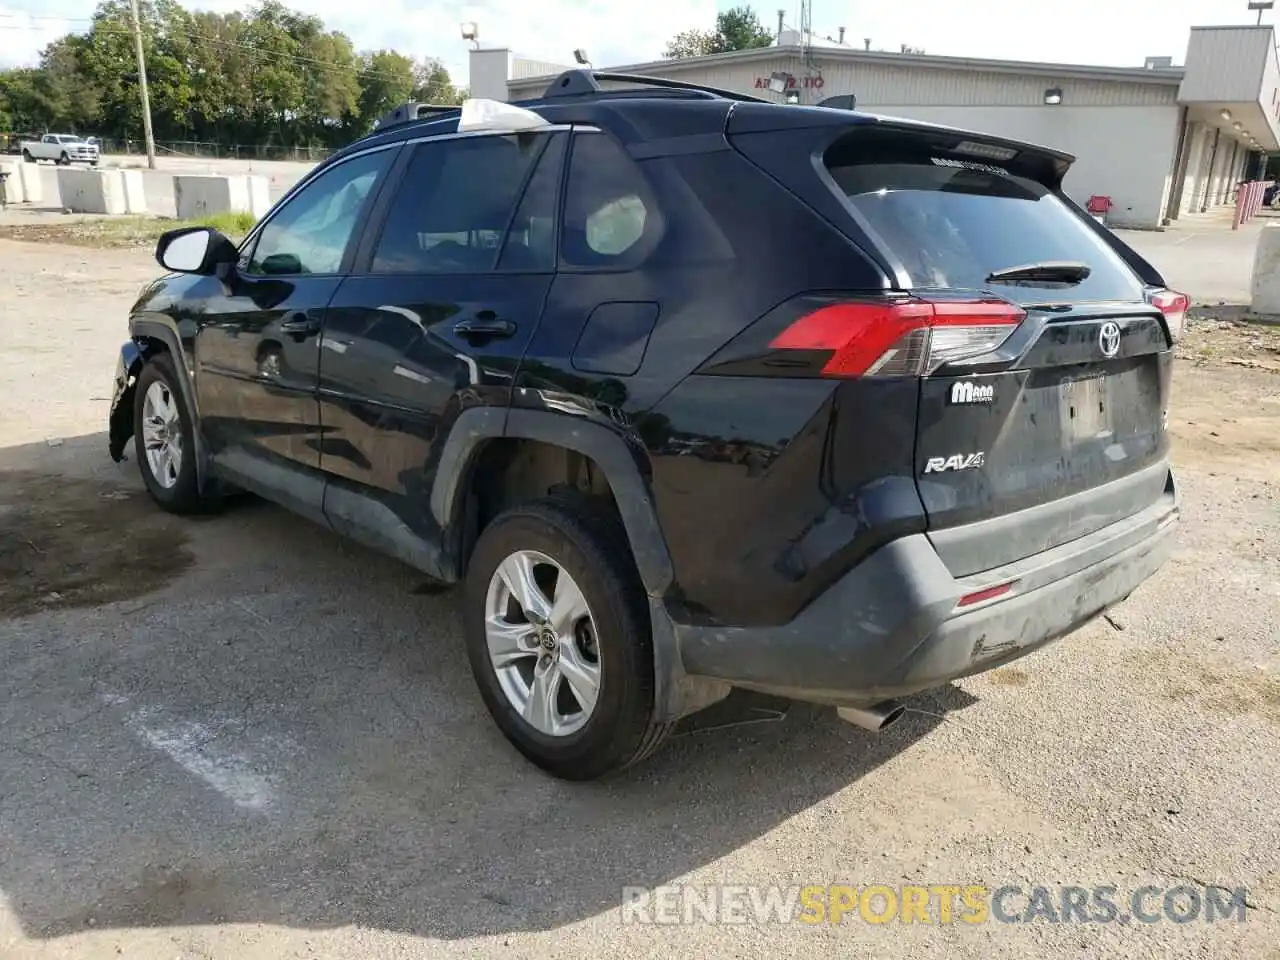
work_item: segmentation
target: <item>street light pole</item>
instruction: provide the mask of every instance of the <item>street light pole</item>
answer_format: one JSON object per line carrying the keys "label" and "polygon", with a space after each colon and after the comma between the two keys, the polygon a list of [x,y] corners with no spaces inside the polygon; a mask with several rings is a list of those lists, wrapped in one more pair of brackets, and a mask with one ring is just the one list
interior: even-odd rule
{"label": "street light pole", "polygon": [[156,163],[146,70],[138,0],[130,0],[133,33],[137,63],[148,168],[155,169]]}

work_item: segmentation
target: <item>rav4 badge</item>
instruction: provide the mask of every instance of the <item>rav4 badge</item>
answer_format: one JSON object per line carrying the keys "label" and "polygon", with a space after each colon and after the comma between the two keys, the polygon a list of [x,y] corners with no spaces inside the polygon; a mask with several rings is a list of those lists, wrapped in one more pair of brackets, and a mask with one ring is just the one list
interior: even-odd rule
{"label": "rav4 badge", "polygon": [[927,460],[924,473],[936,473],[965,470],[982,467],[984,463],[984,451],[970,454],[958,454],[947,457],[932,457]]}

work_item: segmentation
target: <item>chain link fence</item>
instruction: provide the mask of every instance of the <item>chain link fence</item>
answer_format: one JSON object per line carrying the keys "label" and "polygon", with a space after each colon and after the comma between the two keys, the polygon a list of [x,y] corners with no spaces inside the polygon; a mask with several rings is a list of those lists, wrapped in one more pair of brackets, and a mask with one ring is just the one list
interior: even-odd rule
{"label": "chain link fence", "polygon": [[[289,161],[315,163],[324,159],[334,152],[334,148],[319,146],[290,146],[274,144],[228,144],[204,141],[185,140],[181,141],[155,141],[157,156],[169,156],[220,159]],[[101,153],[112,155],[145,155],[145,142],[139,139],[121,140],[105,138],[99,141]]]}

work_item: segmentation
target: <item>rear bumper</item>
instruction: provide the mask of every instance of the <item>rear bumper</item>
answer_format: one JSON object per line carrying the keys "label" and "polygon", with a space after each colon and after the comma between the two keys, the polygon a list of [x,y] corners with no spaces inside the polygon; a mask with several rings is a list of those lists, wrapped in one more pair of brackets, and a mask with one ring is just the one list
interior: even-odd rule
{"label": "rear bumper", "polygon": [[[1074,630],[1123,599],[1155,572],[1168,556],[1179,511],[1171,472],[1160,497],[1141,511],[1086,536],[997,569],[956,579],[926,536],[917,534],[893,541],[866,559],[784,626],[744,628],[674,625],[681,659],[686,673],[801,700],[840,705],[863,705],[924,690],[1004,664]],[[1014,580],[1008,593],[963,607],[956,606],[961,597]]]}

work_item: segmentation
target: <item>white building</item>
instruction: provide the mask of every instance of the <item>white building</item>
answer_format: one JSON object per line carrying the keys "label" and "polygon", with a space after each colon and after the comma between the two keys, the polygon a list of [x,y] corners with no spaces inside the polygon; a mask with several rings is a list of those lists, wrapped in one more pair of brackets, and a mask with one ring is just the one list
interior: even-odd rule
{"label": "white building", "polygon": [[[1063,186],[1082,206],[1093,196],[1109,197],[1113,206],[1106,222],[1116,226],[1155,228],[1173,218],[1234,202],[1236,183],[1258,174],[1264,154],[1280,150],[1280,68],[1272,26],[1193,27],[1184,66],[1170,66],[1171,59],[1150,58],[1145,67],[1106,67],[973,59],[870,51],[836,44],[801,46],[799,34],[784,31],[777,46],[746,51],[609,68],[613,72],[638,74],[702,84],[787,102],[814,104],[833,96],[853,94],[859,111],[913,118],[1011,137],[1059,148],[1078,157]],[[514,57],[507,50],[474,50],[471,55],[471,94],[511,100],[538,98],[564,66]],[[771,78],[788,85],[782,94],[770,90]]]}

